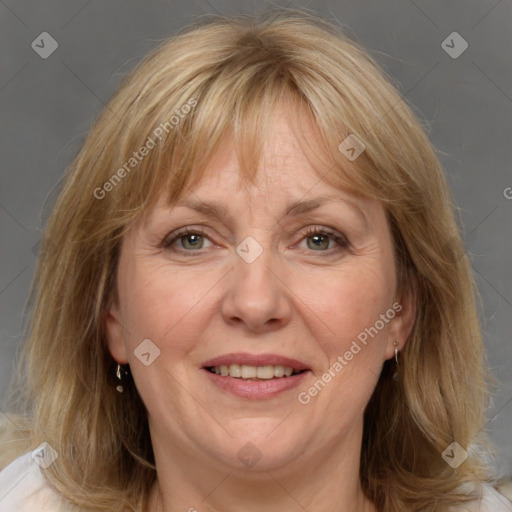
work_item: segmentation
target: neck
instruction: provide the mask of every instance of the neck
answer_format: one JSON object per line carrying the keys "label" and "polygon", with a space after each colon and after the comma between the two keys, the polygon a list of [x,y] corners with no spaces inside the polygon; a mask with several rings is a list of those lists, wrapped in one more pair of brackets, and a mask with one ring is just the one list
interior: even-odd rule
{"label": "neck", "polygon": [[186,512],[233,512],[241,510],[252,512],[308,511],[313,512],[377,512],[376,508],[363,494],[359,479],[360,434],[355,433],[333,446],[325,446],[321,452],[308,453],[307,449],[296,459],[280,467],[264,468],[257,471],[257,464],[249,470],[232,469],[200,455],[199,450],[187,451],[166,443],[160,446],[157,438],[153,440],[158,478],[151,492],[148,512],[169,512],[179,510]]}

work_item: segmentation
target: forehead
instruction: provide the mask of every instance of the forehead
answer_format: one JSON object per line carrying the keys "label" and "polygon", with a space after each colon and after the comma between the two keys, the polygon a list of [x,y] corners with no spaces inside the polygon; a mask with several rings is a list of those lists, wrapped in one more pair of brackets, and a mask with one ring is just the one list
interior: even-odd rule
{"label": "forehead", "polygon": [[[210,160],[201,177],[197,182],[188,186],[176,202],[167,206],[163,194],[149,215],[150,218],[158,216],[158,212],[184,208],[226,220],[233,217],[233,208],[241,215],[244,209],[252,213],[267,211],[277,214],[296,215],[312,211],[326,203],[343,203],[361,214],[367,221],[376,214],[381,214],[375,200],[355,194],[334,183],[329,182],[329,172],[335,173],[340,171],[314,157],[322,149],[313,146],[313,152],[304,149],[287,117],[283,115],[273,120],[261,151],[258,169],[254,181],[248,182],[241,171],[236,145],[233,140],[227,137]],[[310,132],[309,143],[314,144],[316,134]]]}
{"label": "forehead", "polygon": [[[200,179],[190,185],[182,196],[196,195],[202,198],[223,194],[244,193],[249,197],[264,201],[273,196],[290,196],[301,197],[311,193],[315,195],[334,194],[344,196],[348,193],[334,183],[333,176],[339,171],[322,151],[320,138],[304,116],[302,126],[297,127],[282,111],[277,114],[269,125],[267,136],[262,144],[258,168],[252,181],[247,180],[242,170],[236,144],[230,137],[226,137],[210,160]],[[308,141],[308,147],[304,147],[304,140]]]}
{"label": "forehead", "polygon": [[178,166],[178,172],[169,172],[170,168],[163,162],[156,161],[150,166],[162,179],[158,180],[142,212],[142,222],[153,214],[155,209],[172,209],[187,199],[202,202],[224,203],[228,207],[238,204],[241,197],[245,208],[253,209],[284,208],[299,200],[306,201],[319,196],[335,195],[342,199],[347,197],[360,203],[372,197],[364,185],[364,174],[354,162],[345,161],[338,151],[332,152],[332,142],[328,145],[324,136],[309,113],[299,106],[293,110],[288,103],[281,103],[271,115],[248,119],[236,129],[227,129],[213,146],[212,140],[202,139],[203,144],[195,145],[195,151],[188,154],[192,157]]}

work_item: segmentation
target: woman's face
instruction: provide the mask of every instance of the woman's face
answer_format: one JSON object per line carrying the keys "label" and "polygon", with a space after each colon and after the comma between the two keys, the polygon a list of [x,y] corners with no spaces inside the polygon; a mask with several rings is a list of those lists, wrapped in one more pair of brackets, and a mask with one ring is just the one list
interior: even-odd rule
{"label": "woman's face", "polygon": [[146,406],[156,455],[166,450],[179,460],[215,467],[273,469],[316,458],[340,448],[359,451],[364,409],[375,387],[384,360],[394,357],[394,341],[402,349],[411,327],[410,309],[396,294],[396,278],[392,239],[382,204],[352,196],[329,185],[311,167],[284,117],[276,117],[264,150],[256,185],[243,190],[239,185],[238,164],[233,145],[222,146],[202,182],[171,209],[161,202],[124,237],[118,269],[119,303],[112,305],[106,323],[111,354],[118,362],[129,363],[136,386]]}

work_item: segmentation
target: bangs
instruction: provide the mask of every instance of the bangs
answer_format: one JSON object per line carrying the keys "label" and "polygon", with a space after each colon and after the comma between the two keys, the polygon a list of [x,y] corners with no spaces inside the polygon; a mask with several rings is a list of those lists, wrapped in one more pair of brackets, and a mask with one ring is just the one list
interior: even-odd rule
{"label": "bangs", "polygon": [[301,88],[309,89],[310,99],[315,90],[309,87],[306,79],[295,74],[292,65],[284,66],[283,57],[254,55],[255,49],[246,57],[242,48],[232,60],[217,66],[217,72],[208,71],[209,78],[194,88],[190,87],[179,94],[147,93],[147,113],[140,118],[141,103],[137,104],[139,121],[126,129],[131,136],[118,148],[117,165],[132,161],[137,147],[153,146],[145,157],[122,183],[112,189],[110,202],[113,209],[110,214],[126,227],[162,199],[170,207],[184,196],[193,193],[219,149],[225,144],[234,144],[238,160],[241,186],[253,185],[260,165],[261,155],[272,121],[279,115],[285,115],[298,142],[298,146],[318,177],[336,188],[357,196],[376,197],[366,173],[371,164],[363,153],[355,163],[348,160],[338,149],[340,142],[351,132],[342,121],[342,114],[322,103],[321,95],[311,102]]}

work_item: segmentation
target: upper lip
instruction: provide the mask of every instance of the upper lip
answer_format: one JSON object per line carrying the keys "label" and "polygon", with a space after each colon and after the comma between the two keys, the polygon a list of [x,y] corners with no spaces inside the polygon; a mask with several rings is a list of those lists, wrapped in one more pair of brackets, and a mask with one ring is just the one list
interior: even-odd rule
{"label": "upper lip", "polygon": [[216,357],[207,361],[202,364],[203,368],[219,366],[224,365],[228,366],[232,364],[255,366],[264,366],[268,365],[289,367],[296,371],[309,370],[308,366],[304,363],[295,359],[275,354],[261,354],[239,353],[231,353]]}

